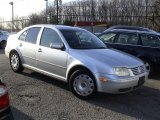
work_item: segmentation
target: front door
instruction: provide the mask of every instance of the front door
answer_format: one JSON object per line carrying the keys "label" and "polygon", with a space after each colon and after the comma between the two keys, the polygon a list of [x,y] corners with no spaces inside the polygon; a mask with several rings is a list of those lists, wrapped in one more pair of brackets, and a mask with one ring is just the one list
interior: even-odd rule
{"label": "front door", "polygon": [[132,54],[132,55],[137,56],[139,48],[139,44],[138,46],[139,42],[138,44],[139,39],[139,35],[136,33],[119,33],[115,40],[114,39],[114,43],[113,48],[120,50],[127,53]]}
{"label": "front door", "polygon": [[66,50],[55,49],[51,48],[51,44],[58,45],[62,44],[63,43],[60,37],[57,32],[53,29],[49,28],[44,28],[39,45],[37,52],[37,67],[40,69],[53,74],[56,76],[60,77],[65,78],[66,74],[67,63],[67,59],[68,53],[67,54]]}

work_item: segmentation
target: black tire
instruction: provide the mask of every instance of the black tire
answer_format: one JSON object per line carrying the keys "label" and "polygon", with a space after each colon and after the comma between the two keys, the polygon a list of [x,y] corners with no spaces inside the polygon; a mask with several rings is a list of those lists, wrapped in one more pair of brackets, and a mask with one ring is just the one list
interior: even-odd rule
{"label": "black tire", "polygon": [[6,45],[6,41],[4,39],[2,42],[1,40],[0,47],[0,48],[5,49]]}
{"label": "black tire", "polygon": [[153,64],[150,60],[146,59],[143,59],[145,65],[149,67],[146,67],[147,70],[149,70],[149,77],[154,75],[155,73],[154,65]]}
{"label": "black tire", "polygon": [[12,52],[10,55],[10,65],[13,71],[19,73],[21,73],[24,69],[24,68],[21,63],[21,60],[17,52]]}
{"label": "black tire", "polygon": [[[97,86],[93,75],[89,72],[85,70],[78,70],[74,72],[71,76],[69,80],[69,85],[70,89],[74,95],[81,99],[88,99],[92,97],[96,94],[97,90]],[[76,84],[78,85],[76,87]],[[77,88],[77,87],[78,86],[80,87]],[[84,77],[83,79],[81,78]],[[75,82],[79,82],[77,83]]]}

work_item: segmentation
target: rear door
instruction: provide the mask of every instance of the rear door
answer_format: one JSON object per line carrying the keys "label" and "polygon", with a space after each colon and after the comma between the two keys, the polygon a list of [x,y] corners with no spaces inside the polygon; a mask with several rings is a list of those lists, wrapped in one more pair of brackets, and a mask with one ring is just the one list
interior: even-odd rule
{"label": "rear door", "polygon": [[28,29],[25,31],[19,36],[18,47],[22,57],[23,64],[26,64],[31,66],[36,67],[36,54],[37,44],[36,46],[38,36],[39,34],[39,32],[41,28],[39,27],[35,27]]}
{"label": "rear door", "polygon": [[139,47],[139,35],[136,33],[118,33],[117,37],[115,38],[113,48],[117,49],[130,54],[137,56]]}

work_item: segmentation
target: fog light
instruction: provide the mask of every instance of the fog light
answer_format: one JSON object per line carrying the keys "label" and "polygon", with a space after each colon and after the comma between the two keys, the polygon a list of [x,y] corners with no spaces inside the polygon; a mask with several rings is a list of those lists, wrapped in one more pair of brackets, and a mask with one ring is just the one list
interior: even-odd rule
{"label": "fog light", "polygon": [[107,78],[103,77],[100,77],[99,80],[105,82],[107,81]]}

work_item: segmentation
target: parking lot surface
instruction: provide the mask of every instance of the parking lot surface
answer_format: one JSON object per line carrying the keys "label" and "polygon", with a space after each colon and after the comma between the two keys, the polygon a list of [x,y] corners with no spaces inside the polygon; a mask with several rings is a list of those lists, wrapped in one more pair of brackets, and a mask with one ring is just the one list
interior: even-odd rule
{"label": "parking lot surface", "polygon": [[67,84],[53,79],[32,71],[26,69],[22,74],[15,73],[11,70],[9,64],[9,60],[5,56],[3,50],[0,50],[0,75],[3,80],[6,84],[9,91],[12,112],[15,120],[117,120],[115,119],[122,120],[133,120],[137,119],[148,120],[160,120],[160,73],[147,81],[143,87],[133,92],[125,94],[117,95],[105,94],[99,93],[96,97],[89,100],[84,101],[77,98],[69,91]]}

